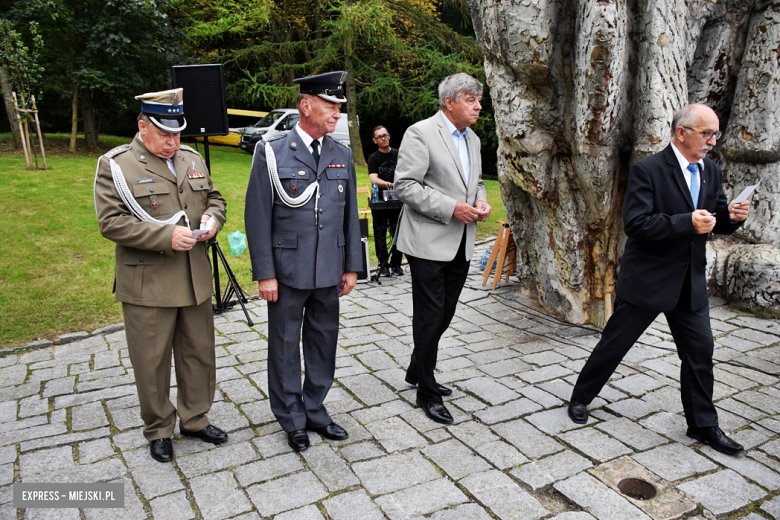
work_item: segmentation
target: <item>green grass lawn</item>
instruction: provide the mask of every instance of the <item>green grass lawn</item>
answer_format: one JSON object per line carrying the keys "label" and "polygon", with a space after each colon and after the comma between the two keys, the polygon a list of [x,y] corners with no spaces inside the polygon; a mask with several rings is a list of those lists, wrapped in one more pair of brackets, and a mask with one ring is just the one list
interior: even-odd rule
{"label": "green grass lawn", "polygon": [[[0,207],[3,216],[4,244],[0,251],[0,346],[16,346],[40,337],[52,338],[61,333],[99,328],[122,320],[121,307],[112,294],[114,267],[114,245],[99,234],[95,216],[92,189],[98,153],[79,151],[75,154],[67,153],[67,135],[49,135],[44,139],[49,170],[27,171],[23,155],[9,148],[10,134],[0,134],[0,175],[3,185]],[[222,249],[242,288],[249,294],[257,294],[257,287],[251,280],[248,252],[238,256],[230,255],[227,234],[243,229],[244,198],[252,156],[235,148],[211,146],[211,165],[215,185],[227,200],[228,221],[219,236]],[[484,237],[497,233],[500,226],[493,221],[505,218],[498,181],[486,181],[489,203],[495,208],[489,222],[478,224],[478,234]],[[130,139],[103,136],[100,142],[103,152]],[[358,186],[369,186],[367,170],[357,170]],[[369,240],[372,265],[377,265],[372,236]]]}

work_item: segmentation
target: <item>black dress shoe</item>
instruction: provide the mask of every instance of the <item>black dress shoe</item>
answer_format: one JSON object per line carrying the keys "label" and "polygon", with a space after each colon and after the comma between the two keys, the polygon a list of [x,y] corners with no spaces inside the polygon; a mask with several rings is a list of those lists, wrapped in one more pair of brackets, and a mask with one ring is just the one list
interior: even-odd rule
{"label": "black dress shoe", "polygon": [[228,441],[228,434],[220,429],[212,425],[209,425],[198,431],[190,431],[180,428],[180,433],[185,436],[192,436],[197,437],[206,442],[215,444],[219,444]]}
{"label": "black dress shoe", "polygon": [[725,454],[734,455],[740,453],[744,450],[743,446],[726,436],[724,432],[719,427],[716,426],[712,427],[688,427],[687,436],[708,445],[717,451]]}
{"label": "black dress shoe", "polygon": [[572,421],[578,424],[586,424],[588,419],[587,405],[580,403],[572,397],[568,406],[568,415]]}
{"label": "black dress shoe", "polygon": [[150,455],[156,461],[165,463],[170,462],[173,458],[173,449],[171,440],[167,438],[157,439],[150,442]]}
{"label": "black dress shoe", "polygon": [[[436,386],[437,389],[442,396],[448,396],[452,395],[452,390],[449,388],[437,383]],[[417,382],[413,382],[409,379],[405,377],[405,382],[406,382],[411,385],[416,386],[417,386]]]}
{"label": "black dress shoe", "polygon": [[308,436],[304,430],[296,430],[288,433],[288,444],[294,451],[299,452],[304,451],[309,448],[309,440]]}
{"label": "black dress shoe", "polygon": [[422,408],[427,417],[435,422],[443,424],[451,424],[455,421],[443,403],[422,401],[418,398],[416,402],[417,405]]}
{"label": "black dress shoe", "polygon": [[332,422],[333,423],[324,426],[313,428],[307,428],[316,432],[322,436],[330,440],[340,441],[348,438],[348,433],[340,426]]}

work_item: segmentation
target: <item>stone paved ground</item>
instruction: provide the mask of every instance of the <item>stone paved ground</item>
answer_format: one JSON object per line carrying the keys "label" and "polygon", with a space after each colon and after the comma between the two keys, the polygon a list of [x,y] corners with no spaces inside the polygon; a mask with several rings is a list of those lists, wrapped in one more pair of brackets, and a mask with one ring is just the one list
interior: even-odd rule
{"label": "stone paved ground", "polygon": [[[429,421],[414,405],[415,391],[402,381],[412,348],[410,276],[383,280],[382,286],[361,284],[342,304],[336,380],[327,402],[331,415],[351,433],[348,442],[329,442],[310,432],[313,447],[301,454],[292,453],[270,411],[267,398],[266,349],[267,312],[262,302],[249,305],[256,325],[248,327],[240,310],[217,318],[218,389],[210,419],[230,433],[230,442],[219,447],[176,436],[174,464],[151,461],[142,432],[137,398],[123,330],[116,327],[93,334],[65,335],[64,344],[0,358],[0,518],[220,519],[224,518],[293,520],[434,518],[438,520],[505,519],[611,520],[685,517],[780,518],[780,389],[780,322],[749,317],[713,301],[712,315],[716,341],[716,396],[722,427],[748,448],[746,456],[726,457],[686,438],[678,390],[679,361],[663,318],[653,324],[594,403],[591,423],[582,428],[567,420],[565,406],[577,374],[599,336],[590,330],[561,324],[531,309],[514,284],[505,284],[491,292],[481,288],[481,276],[474,266],[455,319],[441,344],[437,379],[455,390],[446,402],[457,422],[448,428]],[[124,482],[126,510],[13,510],[12,482]],[[641,478],[657,487],[656,499],[635,501],[616,490],[625,477]]]}

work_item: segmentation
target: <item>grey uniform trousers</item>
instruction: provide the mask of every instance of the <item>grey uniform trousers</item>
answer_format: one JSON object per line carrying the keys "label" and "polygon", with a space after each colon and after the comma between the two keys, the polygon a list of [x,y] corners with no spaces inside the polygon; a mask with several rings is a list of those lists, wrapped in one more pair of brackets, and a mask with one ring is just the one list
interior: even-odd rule
{"label": "grey uniform trousers", "polygon": [[[329,425],[332,421],[323,403],[334,379],[339,314],[338,286],[315,289],[296,289],[279,283],[277,301],[268,303],[269,328],[268,333],[268,380],[271,409],[285,432]],[[301,386],[301,365],[299,344],[301,339],[301,326],[303,348],[305,379]]]}

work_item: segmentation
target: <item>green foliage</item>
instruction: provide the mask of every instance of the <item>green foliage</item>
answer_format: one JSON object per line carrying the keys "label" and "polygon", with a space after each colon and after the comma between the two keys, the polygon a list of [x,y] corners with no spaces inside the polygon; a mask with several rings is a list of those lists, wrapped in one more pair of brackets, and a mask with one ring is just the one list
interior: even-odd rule
{"label": "green foliage", "polygon": [[31,44],[29,46],[24,42],[21,34],[15,30],[12,23],[6,19],[0,19],[0,67],[6,68],[12,87],[17,90],[22,100],[28,99],[30,95],[36,94],[35,89],[40,82],[44,69],[39,63],[40,54],[44,47],[43,37],[38,32],[38,24],[34,22],[29,22],[29,32]]}

